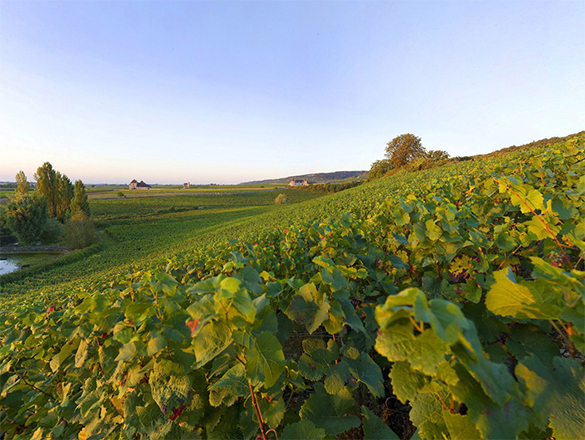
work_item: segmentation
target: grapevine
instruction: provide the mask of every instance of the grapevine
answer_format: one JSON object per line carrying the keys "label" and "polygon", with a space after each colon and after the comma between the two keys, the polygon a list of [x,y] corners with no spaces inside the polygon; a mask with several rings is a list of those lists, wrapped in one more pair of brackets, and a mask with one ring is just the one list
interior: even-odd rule
{"label": "grapevine", "polygon": [[209,245],[176,252],[133,271],[123,272],[68,295],[46,295],[19,303],[6,301],[0,311],[0,430],[6,438],[109,438],[114,439],[163,438],[330,438],[342,435],[367,438],[411,438],[409,429],[393,431],[379,408],[391,400],[408,407],[417,438],[578,438],[585,428],[583,353],[585,349],[585,241],[585,139],[582,134],[551,147],[537,146],[498,158],[478,159],[415,173],[402,173],[328,196],[293,205],[266,209],[262,214],[232,223],[228,241],[212,241]]}

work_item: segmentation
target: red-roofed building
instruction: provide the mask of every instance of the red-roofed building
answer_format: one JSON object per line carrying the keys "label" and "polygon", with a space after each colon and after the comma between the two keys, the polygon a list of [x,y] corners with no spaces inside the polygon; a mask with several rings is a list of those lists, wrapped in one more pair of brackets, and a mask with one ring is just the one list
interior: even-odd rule
{"label": "red-roofed building", "polygon": [[138,182],[136,181],[138,180],[134,179],[130,182],[129,186],[129,190],[147,190],[151,189],[151,186],[147,184],[143,181]]}

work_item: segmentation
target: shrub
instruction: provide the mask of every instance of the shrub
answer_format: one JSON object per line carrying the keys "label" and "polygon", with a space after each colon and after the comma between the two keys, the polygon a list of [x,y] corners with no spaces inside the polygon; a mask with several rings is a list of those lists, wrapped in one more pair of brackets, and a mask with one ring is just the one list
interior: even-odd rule
{"label": "shrub", "polygon": [[275,202],[275,204],[287,204],[289,201],[288,197],[284,194],[280,194],[276,197]]}
{"label": "shrub", "polygon": [[369,172],[368,177],[369,181],[377,179],[383,177],[387,173],[393,169],[394,169],[394,165],[392,163],[389,159],[381,159],[383,160],[378,160],[373,163]]}
{"label": "shrub", "polygon": [[95,230],[93,221],[88,218],[85,215],[79,214],[70,218],[65,224],[65,235],[64,239],[66,246],[72,249],[79,249],[87,247],[95,242]]}
{"label": "shrub", "polygon": [[6,220],[5,207],[2,205],[0,205],[0,235],[10,235],[12,232],[8,227],[6,224]]}
{"label": "shrub", "polygon": [[61,241],[64,235],[64,228],[60,221],[55,218],[51,218],[53,219],[48,219],[45,228],[40,236],[40,240],[42,244],[56,244]]}

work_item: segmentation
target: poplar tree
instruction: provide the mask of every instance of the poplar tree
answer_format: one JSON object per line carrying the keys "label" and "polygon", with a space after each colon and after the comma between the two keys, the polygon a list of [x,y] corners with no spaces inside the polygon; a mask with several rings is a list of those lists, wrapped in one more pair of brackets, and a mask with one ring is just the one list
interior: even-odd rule
{"label": "poplar tree", "polygon": [[57,213],[56,217],[63,223],[67,218],[71,212],[70,206],[74,196],[74,186],[69,178],[65,175],[57,171],[58,186],[57,203]]}
{"label": "poplar tree", "polygon": [[16,175],[16,179],[17,187],[12,198],[14,202],[19,202],[27,198],[30,189],[30,185],[24,172],[24,171],[20,170]]}
{"label": "poplar tree", "polygon": [[81,180],[78,180],[75,182],[74,195],[71,205],[71,211],[72,217],[76,217],[82,215],[86,217],[90,217],[90,208],[87,195],[85,186]]}
{"label": "poplar tree", "polygon": [[59,188],[59,179],[56,172],[49,162],[45,162],[42,166],[38,168],[34,176],[37,183],[37,193],[46,197],[49,215],[50,218],[57,217],[57,212]]}
{"label": "poplar tree", "polygon": [[45,162],[42,166],[38,168],[34,176],[37,182],[37,192],[45,197],[47,201],[50,218],[58,218],[63,224],[70,212],[70,205],[74,195],[74,187],[69,178],[65,175],[55,170],[49,162]]}

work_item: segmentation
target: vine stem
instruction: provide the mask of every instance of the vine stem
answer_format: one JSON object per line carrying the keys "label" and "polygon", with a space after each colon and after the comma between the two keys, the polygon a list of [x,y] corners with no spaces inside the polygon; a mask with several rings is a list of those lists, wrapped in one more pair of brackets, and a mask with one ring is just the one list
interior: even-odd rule
{"label": "vine stem", "polygon": [[291,393],[287,402],[286,401],[286,405],[285,408],[288,409],[289,407],[289,405],[292,399],[294,392],[291,386]]}
{"label": "vine stem", "polygon": [[155,313],[157,317],[161,322],[163,319],[158,302],[158,295],[156,291],[154,289],[153,291],[153,296],[155,300],[156,310],[155,308]]}
{"label": "vine stem", "polygon": [[252,386],[250,381],[248,381],[253,406],[254,406],[260,429],[262,438],[263,440],[267,440],[266,436],[266,432],[264,430],[264,423],[260,409]]}
{"label": "vine stem", "polygon": [[516,253],[516,251],[520,249],[521,247],[521,245],[519,245],[514,249],[513,249],[511,253],[505,257],[505,258],[501,263],[498,268],[499,270],[507,260]]}
{"label": "vine stem", "polygon": [[30,383],[17,371],[15,371],[16,375],[27,385],[38,392],[39,392],[45,395],[51,399],[51,400],[56,401],[56,400],[53,396],[42,390],[38,388],[34,385]]}
{"label": "vine stem", "polygon": [[277,440],[278,440],[278,435],[275,429],[271,429],[266,432],[267,434],[271,432],[274,432],[276,439]]}
{"label": "vine stem", "polygon": [[410,315],[409,317],[410,321],[411,321],[415,328],[417,330],[421,333],[424,332],[424,324],[423,322],[417,323]]}
{"label": "vine stem", "polygon": [[449,412],[453,413],[454,405],[454,398],[455,397],[451,396],[451,407],[448,407],[438,392],[434,393],[437,395],[441,402],[444,408],[448,410]]}

